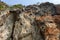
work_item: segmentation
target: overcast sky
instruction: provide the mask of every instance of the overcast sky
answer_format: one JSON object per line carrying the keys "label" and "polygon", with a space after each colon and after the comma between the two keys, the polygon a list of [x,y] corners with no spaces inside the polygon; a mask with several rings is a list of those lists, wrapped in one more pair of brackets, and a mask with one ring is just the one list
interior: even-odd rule
{"label": "overcast sky", "polygon": [[0,0],[3,1],[9,5],[20,4],[26,5],[35,4],[38,2],[42,3],[43,2],[50,2],[56,4],[60,4],[60,0]]}

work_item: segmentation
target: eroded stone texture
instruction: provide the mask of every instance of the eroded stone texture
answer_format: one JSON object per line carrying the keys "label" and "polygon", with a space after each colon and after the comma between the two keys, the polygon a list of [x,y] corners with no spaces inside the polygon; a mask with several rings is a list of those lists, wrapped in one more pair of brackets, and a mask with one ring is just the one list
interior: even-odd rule
{"label": "eroded stone texture", "polygon": [[4,10],[6,11],[1,11],[0,16],[0,40],[10,40],[11,33],[12,33],[13,22],[14,18],[13,20],[13,14],[9,13],[9,10]]}
{"label": "eroded stone texture", "polygon": [[20,14],[19,13],[18,19],[19,17],[19,20],[15,22],[14,35],[13,33],[14,40],[40,40],[40,35],[38,33],[38,29],[36,24],[35,23],[35,15],[33,13],[29,12],[30,13],[24,12]]}
{"label": "eroded stone texture", "polygon": [[54,5],[50,3],[42,3],[42,4],[38,6],[34,5],[30,5],[25,8],[24,12],[22,12],[18,15],[17,19],[18,17],[18,20],[16,20],[15,25],[13,36],[14,37],[13,40],[59,40],[60,31],[59,30],[57,27],[57,26],[56,22],[55,22],[53,17],[51,16],[56,15],[56,10]]}
{"label": "eroded stone texture", "polygon": [[47,2],[48,3],[43,3],[39,5],[31,5],[27,6],[24,8],[20,10],[21,9],[15,9],[8,11],[10,10],[1,11],[0,14],[0,40],[60,40],[60,16],[57,15],[56,17],[56,8],[54,4]]}
{"label": "eroded stone texture", "polygon": [[54,4],[47,2],[45,3],[41,3],[39,6],[40,10],[39,14],[40,12],[40,15],[47,15],[45,14],[49,15],[48,14],[56,15],[56,8]]}
{"label": "eroded stone texture", "polygon": [[[56,23],[58,22],[56,20],[55,21],[53,15],[56,15],[56,13],[54,12],[54,10],[51,10],[53,8],[54,9],[52,5],[48,5],[44,3],[39,6],[43,7],[41,9],[42,12],[43,12],[43,15],[40,16],[39,17],[36,17],[36,21],[38,26],[40,28],[40,32],[41,33],[44,40],[60,40],[59,38],[60,37],[60,30],[57,28],[57,24]],[[47,6],[49,6],[48,8],[46,8]],[[44,11],[47,11],[44,13]],[[49,12],[48,10],[50,10]],[[40,14],[42,14],[41,12]],[[49,3],[48,3],[49,4]],[[41,5],[42,5],[42,6]],[[45,7],[45,8],[44,7]],[[52,8],[51,7],[52,7]],[[45,8],[46,8],[46,9]],[[44,9],[45,9],[45,10]],[[50,12],[50,13],[49,13]],[[57,19],[57,18],[56,18]]]}
{"label": "eroded stone texture", "polygon": [[50,16],[46,16],[38,17],[38,19],[36,20],[38,24],[38,27],[40,27],[40,32],[41,32],[44,39],[45,40],[60,40],[59,38],[60,36],[60,29],[56,27],[58,27],[59,26],[55,23],[58,21],[55,21],[53,17],[49,15]]}

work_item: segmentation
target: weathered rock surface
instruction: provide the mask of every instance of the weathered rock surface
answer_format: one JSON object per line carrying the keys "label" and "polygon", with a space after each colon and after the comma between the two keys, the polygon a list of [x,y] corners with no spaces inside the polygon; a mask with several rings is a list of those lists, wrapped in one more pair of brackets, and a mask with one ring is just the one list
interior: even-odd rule
{"label": "weathered rock surface", "polygon": [[8,12],[10,11],[8,10],[4,10],[6,11],[1,11],[0,16],[0,40],[9,40],[12,32],[13,24],[14,23],[13,14]]}
{"label": "weathered rock surface", "polygon": [[[56,9],[55,6],[52,4],[51,3],[42,3],[42,4],[37,6],[37,5],[30,5],[25,8],[24,12],[22,12],[20,13],[18,18],[20,20],[16,21],[16,23],[15,23],[15,29],[14,29],[14,33],[13,36],[14,36],[14,40],[29,40],[30,39],[30,40],[59,40],[59,35],[60,35],[60,32],[59,29],[57,28],[57,24],[54,22],[55,20],[53,20],[53,16],[56,15]],[[30,37],[29,35],[31,35]],[[31,24],[33,24],[31,25]],[[17,29],[19,29],[17,30]],[[30,34],[30,33],[32,33]],[[33,29],[33,30],[32,29]],[[18,31],[19,30],[19,31]],[[29,34],[29,35],[28,34]],[[27,35],[28,35],[28,36]],[[28,38],[27,38],[28,37]]]}
{"label": "weathered rock surface", "polygon": [[57,11],[57,10],[54,4],[47,2],[48,3],[43,3],[39,5],[31,5],[27,6],[24,8],[20,10],[21,9],[17,9],[6,11],[6,10],[2,12],[1,10],[0,15],[0,40],[60,40],[60,15],[56,15],[59,13],[55,11]]}
{"label": "weathered rock surface", "polygon": [[[47,40],[60,40],[59,37],[60,33],[60,29],[57,28],[57,25],[54,21],[53,17],[51,16],[43,16],[39,18],[38,21],[39,23],[40,21],[39,27],[40,25],[40,29],[43,35],[44,35],[44,39]],[[43,23],[43,21],[44,21],[44,22]]]}
{"label": "weathered rock surface", "polygon": [[[38,28],[36,24],[35,23],[35,17],[34,13],[28,12],[30,13],[26,12],[23,12],[19,14],[17,18],[19,19],[17,21],[16,19],[15,26],[13,36],[14,37],[13,40],[35,40],[39,40],[40,36],[38,32],[37,33],[38,29]],[[39,38],[37,39],[36,37],[37,37]],[[37,36],[37,35],[38,35],[39,36]]]}

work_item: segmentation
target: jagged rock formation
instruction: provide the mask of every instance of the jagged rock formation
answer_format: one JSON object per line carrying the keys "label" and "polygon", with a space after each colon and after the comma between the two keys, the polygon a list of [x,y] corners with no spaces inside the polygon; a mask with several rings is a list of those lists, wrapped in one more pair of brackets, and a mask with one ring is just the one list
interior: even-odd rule
{"label": "jagged rock formation", "polygon": [[10,11],[8,10],[4,10],[6,11],[1,11],[0,16],[0,40],[10,40],[10,38],[12,31],[14,21],[13,16],[13,14],[8,12]]}
{"label": "jagged rock formation", "polygon": [[[59,28],[60,24],[60,14],[58,17],[57,12],[58,14],[57,9],[54,4],[47,2],[45,3],[43,3],[39,5],[31,5],[24,7],[26,8],[20,9],[15,9],[7,11],[6,10],[2,12],[1,10],[1,15],[0,16],[1,16],[0,18],[1,22],[0,20],[1,29],[0,27],[0,32],[1,36],[0,34],[0,40],[60,40],[60,26]],[[2,15],[2,13],[3,13],[3,14]]]}
{"label": "jagged rock formation", "polygon": [[53,17],[50,15],[46,16],[43,16],[38,19],[39,24],[40,22],[39,27],[43,29],[40,29],[42,34],[44,35],[44,39],[47,40],[59,40],[60,31],[57,27],[57,25],[54,21]]}
{"label": "jagged rock formation", "polygon": [[[30,13],[26,12],[22,12],[22,13],[18,15],[18,19],[15,23],[14,33],[13,36],[14,38],[12,39],[17,40],[40,40],[40,36],[38,31],[39,31],[35,21],[35,17],[37,17],[33,14],[35,13],[28,12]],[[16,31],[16,29],[17,29],[17,30]],[[17,37],[18,37],[18,38],[17,39]]]}
{"label": "jagged rock formation", "polygon": [[49,15],[47,14],[56,15],[56,6],[55,8],[54,4],[46,2],[47,3],[43,3],[39,5],[40,9],[40,14],[43,15],[47,15],[45,14]]}

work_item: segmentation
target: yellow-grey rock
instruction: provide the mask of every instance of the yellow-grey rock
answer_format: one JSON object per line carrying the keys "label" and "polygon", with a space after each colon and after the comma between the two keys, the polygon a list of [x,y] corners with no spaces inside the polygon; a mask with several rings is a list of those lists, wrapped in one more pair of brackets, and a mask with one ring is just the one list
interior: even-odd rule
{"label": "yellow-grey rock", "polygon": [[14,19],[13,18],[13,14],[8,12],[10,11],[8,10],[4,10],[6,11],[1,11],[0,16],[0,40],[9,40],[12,32],[13,24]]}

